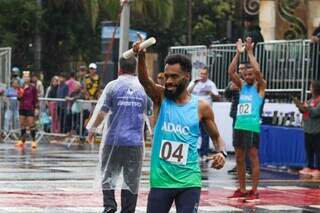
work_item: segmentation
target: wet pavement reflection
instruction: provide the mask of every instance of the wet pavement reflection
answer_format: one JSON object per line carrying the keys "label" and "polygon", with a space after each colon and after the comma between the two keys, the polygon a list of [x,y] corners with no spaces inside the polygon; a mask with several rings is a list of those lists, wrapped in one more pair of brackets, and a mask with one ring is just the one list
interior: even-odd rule
{"label": "wet pavement reflection", "polygon": [[[70,148],[62,144],[40,144],[36,150],[32,150],[30,143],[23,149],[17,149],[13,143],[0,143],[0,213],[4,212],[63,212],[102,212],[102,195],[94,180],[98,161],[98,146],[73,144]],[[203,175],[203,187],[199,212],[320,212],[320,179],[307,176],[299,176],[296,170],[278,170],[274,168],[263,168],[261,172],[260,196],[261,200],[258,204],[246,204],[242,202],[229,201],[226,197],[236,189],[237,183],[236,176],[226,173],[235,165],[233,156],[229,156],[226,166],[221,170],[213,170],[208,163],[202,162],[201,167]],[[138,203],[136,212],[145,212],[149,185],[150,148],[146,148]],[[247,177],[250,185],[250,176]],[[175,212],[173,207],[171,212]]]}

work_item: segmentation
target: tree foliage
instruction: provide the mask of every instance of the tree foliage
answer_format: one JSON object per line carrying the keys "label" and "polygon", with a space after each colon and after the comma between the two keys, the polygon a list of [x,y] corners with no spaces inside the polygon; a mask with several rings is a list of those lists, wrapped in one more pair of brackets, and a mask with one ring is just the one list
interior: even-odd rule
{"label": "tree foliage", "polygon": [[226,36],[226,31],[227,21],[234,21],[235,1],[233,0],[204,0],[202,1],[193,1],[193,29],[192,33],[193,37],[193,43],[200,44],[209,44],[214,40],[218,40]]}
{"label": "tree foliage", "polygon": [[61,1],[58,3],[54,0],[49,0],[43,4],[43,10],[44,12],[42,18],[45,25],[42,30],[43,46],[43,69],[48,72],[54,73],[64,71],[69,71],[76,68],[75,67],[76,62],[81,61],[89,62],[99,60],[100,42],[100,36],[98,28],[92,26],[93,22],[91,18],[87,14],[88,9],[80,1],[74,0]]}
{"label": "tree foliage", "polygon": [[25,67],[32,62],[33,58],[31,52],[32,54],[32,45],[35,34],[35,26],[39,13],[41,12],[37,6],[35,0],[27,0],[23,1],[19,0],[0,0],[0,47],[13,47],[13,64],[21,67]]}
{"label": "tree foliage", "polygon": [[[33,45],[37,23],[42,39],[42,69],[51,76],[60,71],[69,71],[75,68],[76,62],[82,61],[86,63],[103,60],[101,53],[101,29],[100,22],[106,20],[118,22],[121,8],[119,0],[42,0],[42,7],[37,6],[37,0],[0,0],[0,46],[13,46],[13,64],[24,68],[29,64],[33,64]],[[146,31],[149,35],[156,37],[158,41],[153,51],[160,53],[160,59],[164,58],[170,46],[187,44],[188,14],[188,0],[133,0],[131,4],[131,28]],[[192,38],[193,44],[210,44],[211,40],[226,37],[226,20],[234,20],[235,0],[192,0]]]}

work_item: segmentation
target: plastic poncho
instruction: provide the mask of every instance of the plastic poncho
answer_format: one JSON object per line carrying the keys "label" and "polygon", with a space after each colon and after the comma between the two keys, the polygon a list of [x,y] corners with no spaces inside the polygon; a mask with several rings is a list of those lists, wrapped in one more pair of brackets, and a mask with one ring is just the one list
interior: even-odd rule
{"label": "plastic poncho", "polygon": [[143,88],[136,77],[131,75],[122,75],[117,79],[108,83],[98,101],[92,116],[87,126],[87,130],[94,129],[93,125],[99,113],[103,112],[107,113],[103,123],[95,132],[102,133],[102,141],[99,152],[99,160],[98,173],[95,182],[99,184],[103,190],[113,190],[117,188],[119,180],[122,179],[122,189],[129,190],[134,194],[138,193],[138,189],[143,160],[144,144],[144,138],[143,134],[146,115],[147,97]]}

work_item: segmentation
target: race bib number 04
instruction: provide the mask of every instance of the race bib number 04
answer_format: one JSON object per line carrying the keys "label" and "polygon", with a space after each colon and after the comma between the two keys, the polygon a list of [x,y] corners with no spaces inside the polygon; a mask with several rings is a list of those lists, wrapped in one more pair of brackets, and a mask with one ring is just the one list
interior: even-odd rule
{"label": "race bib number 04", "polygon": [[187,161],[189,144],[171,141],[165,140],[163,140],[161,144],[160,153],[159,157],[164,160],[169,162],[178,163],[176,164],[186,165]]}
{"label": "race bib number 04", "polygon": [[252,107],[251,103],[244,103],[242,104],[238,104],[238,109],[237,114],[240,115],[251,115],[252,111]]}

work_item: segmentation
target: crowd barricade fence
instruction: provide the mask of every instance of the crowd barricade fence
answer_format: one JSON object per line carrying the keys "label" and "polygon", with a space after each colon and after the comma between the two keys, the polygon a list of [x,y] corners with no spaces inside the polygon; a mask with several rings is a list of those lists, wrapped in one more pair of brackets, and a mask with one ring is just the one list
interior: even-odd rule
{"label": "crowd barricade fence", "polygon": [[[256,58],[260,65],[261,71],[267,83],[267,92],[300,93],[301,100],[307,99],[308,92],[311,80],[320,80],[320,43],[314,43],[309,40],[278,40],[276,41],[268,41],[259,43],[255,45],[254,52]],[[236,52],[235,44],[215,44],[208,47],[204,46],[178,46],[170,47],[168,54],[179,53],[186,54],[191,58],[193,67],[193,79],[195,79],[198,74],[198,70],[206,65],[209,70],[209,77],[216,85],[219,91],[223,91],[229,83],[230,79],[228,76],[228,68]],[[248,63],[248,58],[246,54],[242,54],[238,63]]]}

